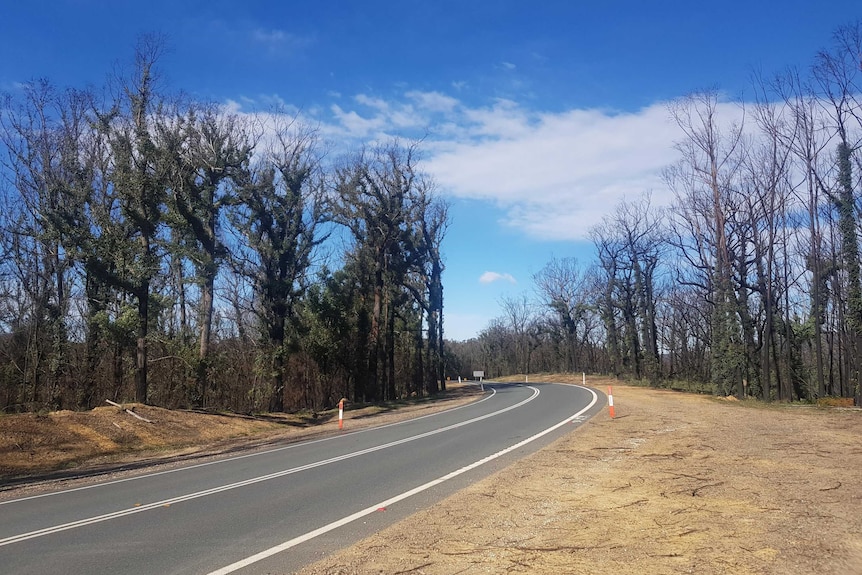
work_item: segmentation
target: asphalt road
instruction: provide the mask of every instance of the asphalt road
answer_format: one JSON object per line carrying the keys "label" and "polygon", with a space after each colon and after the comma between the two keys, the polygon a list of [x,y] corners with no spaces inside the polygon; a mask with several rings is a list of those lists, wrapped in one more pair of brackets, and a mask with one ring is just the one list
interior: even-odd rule
{"label": "asphalt road", "polygon": [[17,574],[223,574],[290,573],[332,551],[348,545],[420,509],[542,447],[599,411],[605,402],[592,391],[578,386],[546,384],[514,385],[486,385],[487,395],[480,401],[445,412],[379,428],[349,432],[349,419],[342,435],[194,465],[0,503],[0,574]]}

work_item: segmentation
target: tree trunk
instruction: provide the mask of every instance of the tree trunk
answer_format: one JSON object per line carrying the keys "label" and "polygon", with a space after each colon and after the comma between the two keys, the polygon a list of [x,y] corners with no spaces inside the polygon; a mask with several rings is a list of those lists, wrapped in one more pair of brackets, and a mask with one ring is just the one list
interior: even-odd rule
{"label": "tree trunk", "polygon": [[196,377],[197,381],[198,395],[202,405],[206,405],[206,400],[208,385],[208,361],[211,337],[211,331],[214,303],[214,283],[215,279],[214,274],[209,274],[205,277],[201,290],[201,300],[200,304],[201,314],[200,337]]}
{"label": "tree trunk", "polygon": [[842,131],[842,141],[838,147],[839,187],[838,196],[834,200],[838,211],[842,250],[842,261],[848,277],[848,326],[850,333],[848,340],[849,368],[848,381],[850,390],[858,405],[862,405],[862,381],[860,381],[860,367],[862,367],[862,309],[862,278],[860,278],[860,266],[857,227],[855,219],[855,201],[852,176],[851,150]]}
{"label": "tree trunk", "polygon": [[137,403],[147,403],[148,388],[147,371],[148,351],[147,347],[149,304],[149,281],[143,281],[139,287],[138,300],[138,334],[136,348],[135,400]]}

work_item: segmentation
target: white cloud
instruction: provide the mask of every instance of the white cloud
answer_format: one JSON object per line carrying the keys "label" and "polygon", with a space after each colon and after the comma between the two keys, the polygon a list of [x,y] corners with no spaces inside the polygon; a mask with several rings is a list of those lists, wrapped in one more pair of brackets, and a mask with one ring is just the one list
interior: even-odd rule
{"label": "white cloud", "polygon": [[257,28],[252,31],[251,35],[254,40],[265,44],[276,45],[284,43],[290,36],[289,34],[281,30],[276,29],[266,30],[268,29]]}
{"label": "white cloud", "polygon": [[522,109],[513,101],[499,98],[491,108],[465,109],[463,117],[467,131],[465,135],[475,137],[487,137],[508,140],[524,136],[529,133],[531,120],[526,111]]}
{"label": "white cloud", "polygon": [[485,271],[479,278],[479,282],[484,284],[488,284],[499,281],[505,281],[513,284],[517,283],[515,279],[511,274],[507,273],[501,273],[490,271]]}
{"label": "white cloud", "polygon": [[233,114],[238,114],[242,113],[242,105],[238,102],[232,99],[228,99],[223,105],[223,108],[226,113]]}
{"label": "white cloud", "polygon": [[681,135],[670,119],[664,105],[656,105],[634,113],[618,114],[597,110],[572,110],[560,113],[531,114],[510,102],[504,102],[490,109],[474,110],[464,115],[476,125],[466,128],[463,140],[440,143],[426,165],[444,191],[455,196],[493,201],[507,212],[509,225],[520,229],[530,236],[548,239],[584,239],[590,229],[624,197],[633,198],[650,189],[657,204],[669,202],[668,193],[662,193],[661,170],[677,158],[673,143]]}
{"label": "white cloud", "polygon": [[384,114],[388,113],[391,108],[391,104],[380,98],[374,98],[364,94],[359,94],[354,97],[356,102],[364,106],[375,109]]}
{"label": "white cloud", "polygon": [[448,113],[454,111],[460,102],[456,98],[434,91],[430,92],[414,91],[409,91],[404,95],[408,98],[414,101],[419,108],[432,112],[437,112]]}
{"label": "white cloud", "polygon": [[253,44],[261,46],[271,55],[290,56],[298,50],[306,47],[313,43],[311,38],[290,33],[283,30],[277,29],[254,28],[248,32]]}
{"label": "white cloud", "polygon": [[357,138],[362,138],[367,137],[384,128],[387,124],[385,117],[379,115],[371,117],[364,117],[355,111],[346,111],[334,103],[331,107],[331,111],[339,126],[351,136]]}
{"label": "white cloud", "polygon": [[[629,113],[597,109],[573,109],[556,112],[533,111],[512,100],[499,99],[485,106],[470,106],[455,97],[440,92],[410,90],[398,98],[386,98],[362,93],[319,110],[308,110],[302,119],[319,128],[321,134],[343,148],[394,137],[423,138],[424,167],[446,195],[492,202],[506,214],[503,223],[530,237],[553,240],[578,240],[587,238],[589,230],[624,199],[633,199],[650,190],[654,206],[670,205],[671,195],[661,179],[661,171],[679,158],[673,144],[685,135],[673,121],[664,102]],[[718,115],[728,121],[739,120],[739,109],[733,104],[719,104]],[[230,109],[240,108],[239,103],[229,102]]]}

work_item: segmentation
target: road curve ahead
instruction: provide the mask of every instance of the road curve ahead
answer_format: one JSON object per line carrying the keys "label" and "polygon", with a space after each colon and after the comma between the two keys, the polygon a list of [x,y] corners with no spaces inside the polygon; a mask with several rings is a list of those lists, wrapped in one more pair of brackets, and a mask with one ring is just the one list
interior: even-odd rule
{"label": "road curve ahead", "polygon": [[291,444],[268,450],[35,496],[0,502],[0,574],[194,574],[213,575],[269,573],[289,573],[335,549],[345,546],[422,508],[540,448],[599,411],[605,402],[595,391],[578,386],[550,384],[485,384],[486,395],[479,401],[455,409],[383,427],[350,433],[348,420],[343,434],[320,440]]}

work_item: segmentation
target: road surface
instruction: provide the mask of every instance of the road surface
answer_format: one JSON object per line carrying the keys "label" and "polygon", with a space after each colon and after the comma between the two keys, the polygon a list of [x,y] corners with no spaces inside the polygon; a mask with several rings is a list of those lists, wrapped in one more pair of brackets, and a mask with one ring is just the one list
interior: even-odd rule
{"label": "road surface", "polygon": [[350,432],[348,419],[344,432],[336,436],[82,487],[0,502],[0,574],[201,574],[206,575],[290,573],[332,551],[352,543],[424,507],[534,451],[586,420],[604,405],[594,391],[577,386],[548,384],[485,384],[486,395],[479,401],[448,411],[379,428]]}

